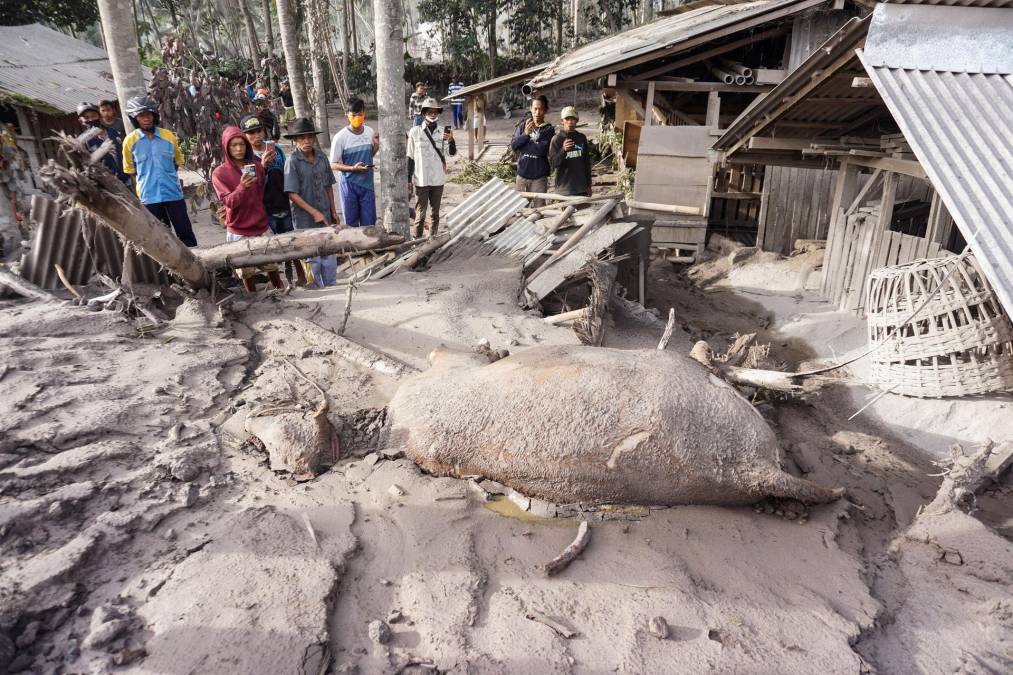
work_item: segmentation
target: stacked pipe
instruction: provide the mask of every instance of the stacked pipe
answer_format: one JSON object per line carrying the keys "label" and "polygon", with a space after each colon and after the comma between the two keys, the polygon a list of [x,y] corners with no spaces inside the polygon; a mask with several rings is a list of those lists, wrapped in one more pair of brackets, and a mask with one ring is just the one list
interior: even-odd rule
{"label": "stacked pipe", "polygon": [[751,85],[756,81],[752,69],[742,64],[727,60],[722,59],[717,62],[708,62],[708,67],[714,75],[720,79],[724,84],[747,85]]}

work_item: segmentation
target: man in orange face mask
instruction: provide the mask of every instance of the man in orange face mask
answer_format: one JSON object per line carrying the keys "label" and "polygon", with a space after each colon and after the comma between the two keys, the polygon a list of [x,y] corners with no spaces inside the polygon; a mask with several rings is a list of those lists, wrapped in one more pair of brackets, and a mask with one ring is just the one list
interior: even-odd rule
{"label": "man in orange face mask", "polygon": [[373,158],[379,149],[379,138],[371,128],[365,125],[365,103],[358,98],[349,100],[347,116],[349,124],[334,136],[330,152],[331,168],[340,172],[339,191],[345,225],[360,227],[374,225],[376,221],[374,186]]}

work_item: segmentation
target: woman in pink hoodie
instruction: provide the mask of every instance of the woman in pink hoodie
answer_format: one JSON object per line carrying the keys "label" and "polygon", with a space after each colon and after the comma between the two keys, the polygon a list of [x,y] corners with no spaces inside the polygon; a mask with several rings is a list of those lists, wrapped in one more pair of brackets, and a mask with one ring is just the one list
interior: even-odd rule
{"label": "woman in pink hoodie", "polygon": [[[234,241],[249,237],[258,237],[268,232],[268,219],[263,203],[266,170],[256,158],[252,147],[241,130],[235,126],[229,126],[223,131],[222,142],[224,162],[212,171],[212,183],[216,193],[224,208],[227,241]],[[247,290],[255,291],[255,283],[252,278],[256,271],[247,267],[236,271]],[[266,266],[262,269],[276,288],[283,288],[281,276],[276,266]]]}

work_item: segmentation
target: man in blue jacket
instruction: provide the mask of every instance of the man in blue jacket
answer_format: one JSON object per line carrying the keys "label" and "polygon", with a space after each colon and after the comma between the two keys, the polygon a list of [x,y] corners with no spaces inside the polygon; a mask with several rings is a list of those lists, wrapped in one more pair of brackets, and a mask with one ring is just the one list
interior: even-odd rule
{"label": "man in blue jacket", "polygon": [[[548,191],[548,176],[550,172],[548,157],[549,146],[555,130],[552,124],[546,122],[545,117],[548,110],[548,100],[543,94],[532,98],[530,113],[516,131],[511,142],[512,149],[518,153],[516,188],[518,192],[535,192],[544,193]],[[534,207],[541,206],[543,202],[539,198],[532,201]]]}

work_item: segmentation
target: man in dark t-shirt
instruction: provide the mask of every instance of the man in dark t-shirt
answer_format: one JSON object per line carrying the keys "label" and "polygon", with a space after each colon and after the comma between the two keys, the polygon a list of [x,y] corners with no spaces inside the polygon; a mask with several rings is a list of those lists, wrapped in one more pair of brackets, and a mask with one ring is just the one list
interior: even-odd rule
{"label": "man in dark t-shirt", "polygon": [[585,135],[575,130],[579,119],[577,111],[572,105],[562,109],[562,128],[552,139],[548,153],[549,164],[555,170],[554,191],[558,194],[572,196],[591,196],[591,166],[588,141]]}

